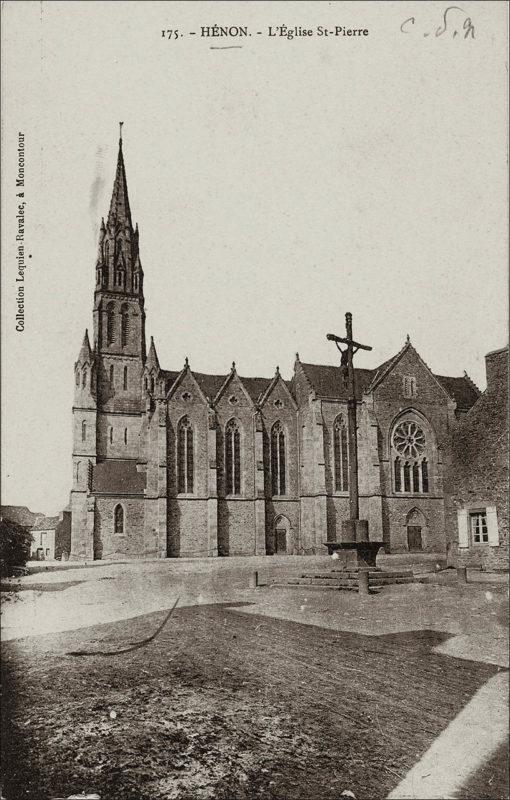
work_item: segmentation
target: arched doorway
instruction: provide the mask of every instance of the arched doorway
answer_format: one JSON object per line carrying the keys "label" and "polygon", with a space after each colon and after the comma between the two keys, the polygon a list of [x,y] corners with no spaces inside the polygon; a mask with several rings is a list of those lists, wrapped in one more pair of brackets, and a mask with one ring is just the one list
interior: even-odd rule
{"label": "arched doorway", "polygon": [[290,522],[287,517],[283,515],[279,515],[274,519],[273,526],[273,553],[279,555],[290,553],[292,552],[291,531]]}
{"label": "arched doorway", "polygon": [[426,519],[422,512],[417,509],[414,509],[409,512],[406,518],[407,542],[409,552],[422,552],[424,544],[424,535],[427,524]]}

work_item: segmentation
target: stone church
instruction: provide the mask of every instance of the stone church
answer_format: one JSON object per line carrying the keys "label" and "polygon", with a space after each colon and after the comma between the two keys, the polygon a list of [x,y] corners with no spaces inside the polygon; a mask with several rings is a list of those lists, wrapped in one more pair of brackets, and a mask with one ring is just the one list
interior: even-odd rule
{"label": "stone church", "polygon": [[[100,559],[327,553],[324,542],[339,540],[343,520],[349,517],[348,476],[347,387],[340,367],[303,363],[296,354],[293,378],[285,381],[277,369],[272,377],[240,377],[234,363],[226,375],[195,373],[186,360],[181,370],[162,369],[153,338],[146,347],[143,271],[139,251],[139,230],[132,224],[121,139],[109,214],[101,224],[95,271],[92,344],[86,331],[75,368],[75,393],[73,410],[72,559]],[[424,551],[446,551],[444,477],[446,444],[459,420],[475,403],[481,393],[468,377],[435,376],[408,339],[397,354],[374,369],[356,369],[360,516],[369,521],[370,540],[383,541],[387,552]]]}

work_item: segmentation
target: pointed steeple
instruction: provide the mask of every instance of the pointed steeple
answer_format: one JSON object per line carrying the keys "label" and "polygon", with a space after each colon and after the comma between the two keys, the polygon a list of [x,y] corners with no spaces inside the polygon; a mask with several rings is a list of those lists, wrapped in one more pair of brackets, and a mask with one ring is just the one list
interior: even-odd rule
{"label": "pointed steeple", "polygon": [[133,229],[132,225],[128,194],[127,183],[122,147],[122,136],[119,137],[119,147],[116,172],[113,189],[108,218],[108,227],[119,227],[123,228],[128,227],[131,233]]}
{"label": "pointed steeple", "polygon": [[159,372],[160,370],[160,366],[159,361],[156,350],[153,337],[151,335],[151,341],[146,363],[146,369],[149,371],[154,368]]}
{"label": "pointed steeple", "polygon": [[77,363],[82,364],[87,363],[91,364],[93,359],[93,353],[90,344],[88,334],[88,329],[86,329],[84,336]]}

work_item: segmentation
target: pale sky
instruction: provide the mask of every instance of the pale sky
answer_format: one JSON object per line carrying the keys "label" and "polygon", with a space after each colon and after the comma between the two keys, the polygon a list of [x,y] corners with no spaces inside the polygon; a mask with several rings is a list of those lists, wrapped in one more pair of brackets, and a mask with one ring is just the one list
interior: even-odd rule
{"label": "pale sky", "polygon": [[[337,364],[337,350],[324,338],[328,331],[343,333],[345,311],[353,312],[355,338],[373,346],[373,353],[358,353],[357,366],[373,368],[399,350],[408,334],[424,361],[438,374],[461,375],[464,368],[482,389],[485,385],[484,353],[507,344],[507,3],[461,3],[466,15],[451,11],[446,34],[435,37],[449,3],[197,2],[7,2],[3,4],[2,409],[3,419],[2,502],[27,505],[33,510],[56,514],[67,503],[71,484],[73,369],[85,328],[91,329],[97,237],[101,216],[107,214],[116,163],[119,119],[124,121],[124,152],[133,222],[139,222],[141,259],[144,270],[148,338],[153,334],[163,368],[181,369],[186,355],[195,370],[226,374],[235,359],[240,375],[273,376],[276,365],[290,379],[296,350],[305,362]],[[17,131],[25,133],[26,181],[26,247],[31,256],[26,272],[26,328],[15,333]],[[268,26],[338,27],[369,28],[368,37],[268,37]],[[253,37],[225,40],[200,37],[201,25],[247,25]],[[451,35],[468,14],[475,28],[475,40]],[[186,34],[176,41],[161,37],[162,28]],[[412,16],[411,33],[402,34],[399,25]],[[242,45],[242,49],[212,50],[211,46]]]}

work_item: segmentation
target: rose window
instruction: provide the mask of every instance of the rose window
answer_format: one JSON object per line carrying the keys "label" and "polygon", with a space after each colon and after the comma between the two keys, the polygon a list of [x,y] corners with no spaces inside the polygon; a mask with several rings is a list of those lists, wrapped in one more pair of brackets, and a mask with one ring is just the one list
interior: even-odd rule
{"label": "rose window", "polygon": [[399,424],[395,430],[393,436],[393,445],[396,451],[403,457],[407,459],[418,459],[425,449],[425,435],[419,426],[415,422],[407,421]]}

